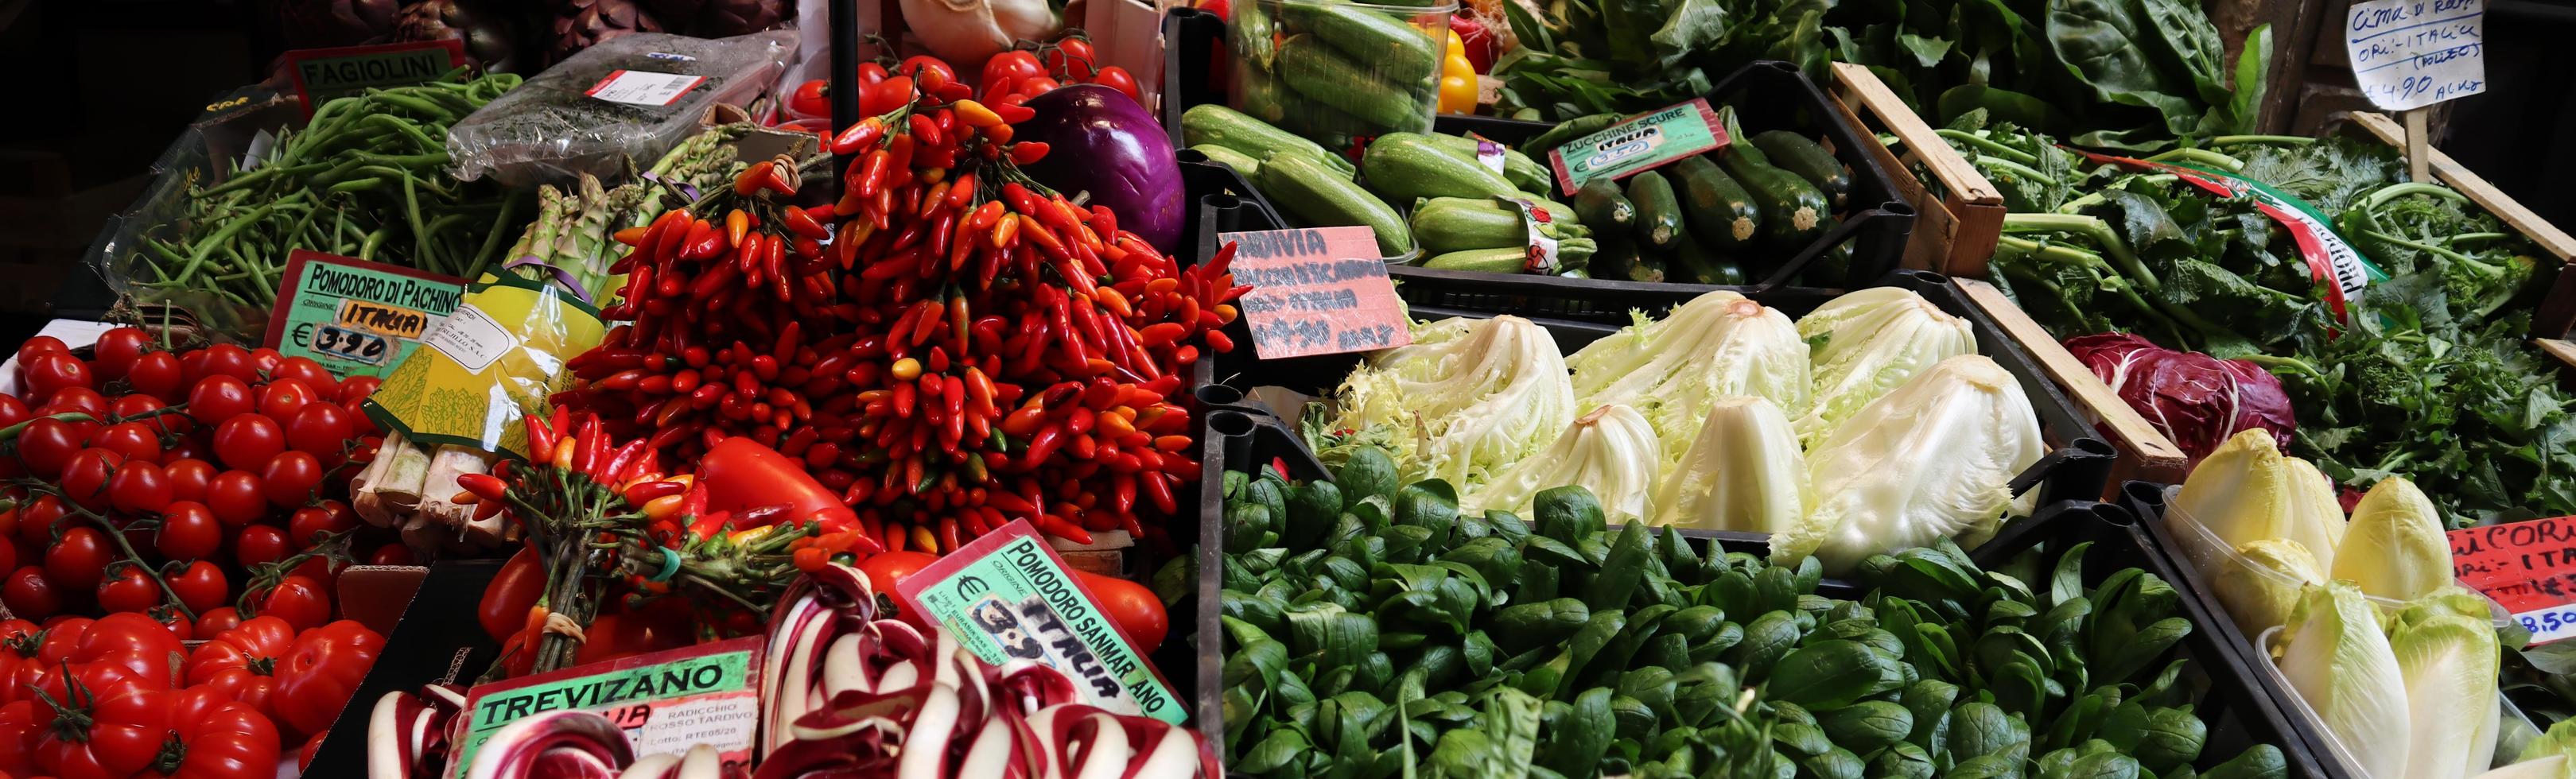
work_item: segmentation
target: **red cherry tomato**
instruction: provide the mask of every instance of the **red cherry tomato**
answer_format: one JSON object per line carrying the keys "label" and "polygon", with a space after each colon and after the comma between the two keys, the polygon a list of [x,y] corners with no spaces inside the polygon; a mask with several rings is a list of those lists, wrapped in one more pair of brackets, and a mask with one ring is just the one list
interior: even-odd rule
{"label": "red cherry tomato", "polygon": [[413,553],[401,543],[388,543],[378,547],[366,557],[367,564],[385,566],[399,566],[412,565],[416,562]]}
{"label": "red cherry tomato", "polygon": [[52,418],[39,418],[30,422],[20,433],[17,442],[18,456],[32,475],[49,479],[58,476],[76,453],[82,449],[85,436],[73,425]]}
{"label": "red cherry tomato", "polygon": [[64,495],[78,505],[94,510],[101,510],[109,505],[108,482],[127,459],[115,452],[99,448],[87,448],[75,453],[66,465],[58,481]]}
{"label": "red cherry tomato", "polygon": [[300,506],[314,499],[323,477],[323,469],[318,459],[310,453],[298,451],[286,451],[273,456],[266,465],[261,474],[265,495],[273,505],[286,508]]}
{"label": "red cherry tomato", "polygon": [[96,597],[100,607],[112,613],[123,612],[143,612],[163,602],[160,587],[135,564],[120,565],[115,575],[106,578],[97,586]]}
{"label": "red cherry tomato", "polygon": [[250,352],[232,344],[216,344],[201,351],[205,355],[203,373],[208,376],[217,375],[229,376],[247,384],[260,381],[258,369],[254,364]]}
{"label": "red cherry tomato", "polygon": [[63,591],[45,576],[43,567],[28,565],[17,569],[9,575],[4,583],[0,583],[0,604],[4,604],[19,618],[41,619],[54,615],[62,609],[64,602]]}
{"label": "red cherry tomato", "polygon": [[283,359],[283,354],[273,348],[263,347],[249,351],[252,368],[260,375],[272,375]]}
{"label": "red cherry tomato", "polygon": [[30,558],[30,563],[50,544],[55,527],[68,513],[68,509],[62,500],[49,494],[39,496],[16,511],[16,531],[22,550],[38,554],[21,555]]}
{"label": "red cherry tomato", "polygon": [[319,536],[326,533],[343,533],[355,527],[357,523],[355,515],[346,505],[334,500],[326,500],[318,504],[296,509],[290,517],[288,524],[289,540],[297,548],[308,548],[313,546]]}
{"label": "red cherry tomato", "polygon": [[339,390],[339,381],[321,364],[309,358],[298,356],[284,358],[268,371],[272,380],[294,380],[313,390],[319,398],[336,399],[336,394]]}
{"label": "red cherry tomato", "polygon": [[1118,66],[1113,65],[1101,68],[1092,78],[1091,82],[1112,88],[1124,94],[1142,104],[1141,92],[1134,77],[1124,69]]}
{"label": "red cherry tomato", "polygon": [[1017,85],[1026,79],[1045,75],[1047,71],[1034,54],[1022,49],[995,54],[984,63],[977,83],[978,87],[988,92],[997,85]]}
{"label": "red cherry tomato", "polygon": [[222,606],[230,592],[224,573],[211,562],[200,560],[188,564],[184,569],[168,578],[171,589],[175,591],[183,604],[193,612],[203,613]]}
{"label": "red cherry tomato", "polygon": [[44,559],[45,576],[51,582],[68,591],[85,591],[95,587],[103,577],[105,565],[114,557],[111,546],[102,533],[95,528],[84,525],[68,529],[46,552]]}
{"label": "red cherry tomato", "polygon": [[162,467],[148,460],[128,459],[116,469],[108,484],[110,503],[119,511],[130,516],[139,516],[164,512],[172,499],[172,490],[165,471]]}
{"label": "red cherry tomato", "polygon": [[230,470],[217,475],[208,485],[204,501],[222,523],[229,527],[238,528],[258,520],[269,511],[264,485],[259,477],[246,471]]}
{"label": "red cherry tomato", "polygon": [[786,103],[786,107],[790,113],[800,116],[811,117],[829,117],[831,108],[828,97],[828,84],[826,80],[816,79],[803,82],[791,94]]}
{"label": "red cherry tomato", "polygon": [[122,422],[107,426],[91,437],[88,445],[116,452],[128,459],[148,462],[159,462],[162,452],[158,435],[144,424],[137,422]]}
{"label": "red cherry tomato", "polygon": [[1096,62],[1092,48],[1088,42],[1081,38],[1068,37],[1055,43],[1054,48],[1046,52],[1045,61],[1050,72],[1067,82],[1088,82],[1096,69]]}
{"label": "red cherry tomato", "polygon": [[102,378],[112,380],[124,378],[136,361],[151,345],[151,337],[139,328],[117,327],[100,334],[94,345],[95,360],[94,366]]}
{"label": "red cherry tomato", "polygon": [[304,407],[291,417],[285,426],[286,441],[290,448],[334,460],[341,457],[354,432],[350,412],[338,405],[327,403],[314,403]]}
{"label": "red cherry tomato", "polygon": [[913,79],[903,76],[893,76],[881,82],[866,87],[861,100],[861,110],[864,115],[875,116],[896,110],[913,101]]}
{"label": "red cherry tomato", "polygon": [[1013,91],[1024,96],[1033,97],[1053,90],[1062,85],[1051,77],[1041,75],[1019,80]]}
{"label": "red cherry tomato", "polygon": [[22,357],[19,367],[21,381],[30,397],[49,397],[63,388],[94,388],[95,378],[87,365],[67,352],[46,352],[29,357]]}
{"label": "red cherry tomato", "polygon": [[381,378],[370,376],[350,377],[341,382],[335,400],[344,405],[351,405],[368,398],[381,384]]}
{"label": "red cherry tomato", "polygon": [[[110,402],[102,393],[87,387],[66,387],[58,390],[48,397],[43,408],[39,410],[40,414],[76,413],[87,414],[94,420],[104,420],[111,406]],[[85,424],[104,424],[104,421],[93,421]]]}
{"label": "red cherry tomato", "polygon": [[286,448],[284,430],[271,418],[262,414],[244,414],[226,420],[216,428],[213,440],[215,451],[222,463],[229,468],[247,470],[261,468]]}
{"label": "red cherry tomato", "polygon": [[302,381],[291,379],[275,379],[260,389],[257,407],[258,412],[276,421],[291,420],[297,411],[319,398],[318,394]]}
{"label": "red cherry tomato", "polygon": [[188,393],[188,415],[201,425],[213,426],[253,410],[254,402],[250,388],[243,380],[227,375],[213,375],[198,381]]}
{"label": "red cherry tomato", "polygon": [[211,557],[219,548],[223,538],[223,527],[208,507],[193,501],[175,501],[168,504],[163,511],[162,523],[154,533],[153,546],[162,555],[173,560],[195,560]]}
{"label": "red cherry tomato", "polygon": [[240,529],[235,539],[235,553],[237,561],[247,569],[276,562],[288,556],[288,537],[284,531],[270,525],[253,525]]}
{"label": "red cherry tomato", "polygon": [[170,459],[163,467],[172,489],[173,501],[191,501],[202,502],[206,496],[209,484],[218,471],[207,461],[187,458]]}
{"label": "red cherry tomato", "polygon": [[256,595],[257,608],[260,615],[278,617],[296,628],[299,632],[319,626],[330,618],[331,603],[321,583],[303,576],[289,575],[271,588]]}
{"label": "red cherry tomato", "polygon": [[242,621],[233,607],[226,606],[200,612],[192,631],[198,636],[218,636],[224,632],[240,626]]}
{"label": "red cherry tomato", "polygon": [[22,364],[35,355],[51,353],[68,354],[71,350],[65,342],[54,336],[39,335],[29,339],[21,345],[16,354]]}
{"label": "red cherry tomato", "polygon": [[31,408],[21,399],[12,395],[0,395],[0,427],[6,427],[33,418],[34,414]]}
{"label": "red cherry tomato", "polygon": [[177,441],[166,446],[162,458],[167,461],[194,460],[211,463],[214,457],[206,435],[191,435],[182,437]]}
{"label": "red cherry tomato", "polygon": [[140,356],[126,373],[126,379],[135,392],[149,395],[167,402],[173,402],[181,397],[180,390],[185,386],[183,372],[179,358],[168,352],[150,352]]}

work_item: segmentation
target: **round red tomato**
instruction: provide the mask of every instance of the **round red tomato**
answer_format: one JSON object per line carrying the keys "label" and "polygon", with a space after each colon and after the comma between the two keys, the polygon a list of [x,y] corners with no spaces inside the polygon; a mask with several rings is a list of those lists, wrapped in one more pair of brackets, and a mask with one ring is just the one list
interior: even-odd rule
{"label": "round red tomato", "polygon": [[94,388],[95,378],[86,364],[67,353],[47,352],[30,358],[22,357],[19,367],[22,385],[30,397],[50,397],[57,391],[68,388]]}
{"label": "round red tomato", "polygon": [[81,506],[95,511],[104,509],[108,503],[108,481],[126,460],[122,455],[106,449],[86,448],[76,453],[64,467],[58,482],[64,496]]}
{"label": "round red tomato", "polygon": [[242,470],[229,470],[216,475],[207,487],[204,501],[224,525],[237,528],[251,523],[266,515],[268,506],[264,485],[258,476]]}
{"label": "round red tomato", "polygon": [[52,393],[38,411],[41,416],[64,413],[79,413],[91,416],[91,421],[76,423],[93,426],[103,425],[112,404],[105,395],[88,387],[66,387]]}
{"label": "round red tomato", "polygon": [[384,637],[353,621],[343,620],[299,635],[289,655],[280,664],[273,702],[279,716],[292,730],[303,733],[323,732],[343,709],[384,645]]}
{"label": "round red tomato", "polygon": [[44,561],[45,576],[51,582],[68,591],[86,591],[96,586],[102,580],[104,567],[114,556],[109,543],[100,531],[85,524],[70,528],[46,551]]}
{"label": "round red tomato", "polygon": [[342,457],[347,446],[353,437],[352,414],[342,407],[331,403],[312,403],[301,408],[285,426],[286,440],[290,448],[310,453],[327,460],[336,460]]}
{"label": "round red tomato", "polygon": [[176,574],[168,576],[168,583],[184,605],[192,612],[202,613],[223,605],[230,593],[224,572],[210,562],[199,560],[190,563]]}
{"label": "round red tomato", "polygon": [[239,378],[227,375],[212,375],[198,381],[188,393],[188,415],[201,425],[213,426],[253,410],[254,400],[249,385]]}
{"label": "round red tomato", "polygon": [[333,377],[329,370],[310,358],[297,356],[283,358],[268,374],[275,380],[294,380],[315,391],[317,397],[336,399],[336,394],[339,390],[339,380]]}
{"label": "round red tomato", "polygon": [[293,379],[277,379],[261,388],[258,395],[257,411],[274,421],[291,420],[297,411],[318,399],[319,395],[311,388],[301,381]]}
{"label": "round red tomato", "polygon": [[68,507],[58,498],[50,494],[39,496],[20,507],[16,514],[16,531],[20,543],[25,550],[42,550],[51,542],[55,525],[68,514]]}
{"label": "round red tomato", "polygon": [[129,369],[125,378],[135,392],[149,395],[167,402],[173,402],[181,397],[180,392],[185,383],[179,358],[168,352],[150,352],[140,356]]}
{"label": "round red tomato", "polygon": [[828,82],[820,78],[803,82],[792,92],[786,103],[787,109],[793,114],[810,117],[829,117],[831,109],[828,98]]}
{"label": "round red tomato", "polygon": [[408,547],[396,541],[396,543],[388,543],[378,547],[366,557],[367,564],[386,566],[403,566],[415,564],[415,557]]}
{"label": "round red tomato", "polygon": [[210,462],[215,458],[206,440],[209,436],[192,434],[181,438],[165,447],[163,457],[164,461],[191,460]]}
{"label": "round red tomato", "polygon": [[311,548],[324,533],[344,533],[356,527],[357,519],[347,505],[336,500],[324,500],[318,504],[297,508],[289,518],[288,531],[291,544],[298,548]]}
{"label": "round red tomato", "polygon": [[1022,49],[995,54],[984,63],[978,81],[978,86],[988,92],[996,85],[1017,85],[1027,78],[1043,76],[1047,71],[1034,54]]}
{"label": "round red tomato", "polygon": [[234,540],[234,550],[237,561],[245,568],[255,568],[261,565],[277,562],[290,555],[287,550],[288,538],[284,531],[270,525],[261,524],[241,528]]}
{"label": "round red tomato", "polygon": [[1096,65],[1092,47],[1085,39],[1069,37],[1059,41],[1046,53],[1045,61],[1049,71],[1068,81],[1077,82],[1088,81],[1094,72]]}
{"label": "round red tomato", "polygon": [[110,612],[141,612],[160,604],[163,599],[158,585],[136,565],[126,564],[118,567],[115,574],[104,579],[97,587],[96,595],[99,606]]}
{"label": "round red tomato", "polygon": [[27,565],[14,570],[0,586],[0,604],[5,604],[12,613],[22,618],[42,619],[60,611],[63,605],[63,593],[46,577],[43,568],[33,565]]}
{"label": "round red tomato", "polygon": [[1025,96],[1032,97],[1051,91],[1061,86],[1060,82],[1050,77],[1041,75],[1020,80],[1014,88],[1014,92]]}
{"label": "round red tomato", "polygon": [[94,345],[95,360],[94,365],[101,377],[108,380],[122,379],[140,357],[151,345],[151,337],[140,329],[129,327],[117,327],[100,334]]}
{"label": "round red tomato", "polygon": [[90,446],[114,451],[128,459],[146,462],[159,462],[162,451],[157,433],[142,423],[136,422],[122,422],[106,426],[93,435],[89,442]]}
{"label": "round red tomato", "polygon": [[133,460],[129,459],[116,469],[108,484],[110,503],[119,511],[131,516],[136,516],[163,512],[171,501],[173,491],[163,468],[147,460]]}
{"label": "round red tomato", "polygon": [[322,468],[318,459],[310,453],[299,451],[286,451],[273,455],[261,473],[265,496],[274,506],[290,508],[303,505],[313,499],[323,477]]}
{"label": "round red tomato", "polygon": [[242,622],[235,608],[227,606],[199,612],[193,631],[197,636],[210,637],[218,636],[223,632],[239,626]]}
{"label": "round red tomato", "polygon": [[216,428],[213,440],[215,451],[221,463],[230,468],[242,470],[260,469],[285,448],[284,430],[273,419],[265,415],[253,413],[235,416],[223,422]]}
{"label": "round red tomato", "polygon": [[260,615],[278,617],[301,631],[319,626],[330,618],[331,604],[320,583],[307,577],[290,575],[257,596],[256,607]]}
{"label": "round red tomato", "polygon": [[210,509],[195,501],[173,501],[164,509],[160,525],[154,532],[153,545],[156,551],[172,560],[196,560],[209,557],[221,546],[223,528]]}
{"label": "round red tomato", "polygon": [[84,435],[73,425],[51,418],[36,418],[20,431],[17,443],[18,456],[32,475],[49,479],[56,477],[84,445]]}
{"label": "round red tomato", "polygon": [[1098,602],[1102,610],[1109,615],[1112,621],[1139,650],[1149,653],[1161,644],[1169,629],[1168,613],[1158,597],[1144,585],[1122,578],[1077,571],[1077,577],[1083,586]]}
{"label": "round red tomato", "polygon": [[17,396],[0,394],[0,427],[10,426],[28,420],[34,416],[31,408]]}
{"label": "round red tomato", "polygon": [[1115,89],[1142,104],[1141,92],[1135,78],[1123,68],[1114,65],[1101,68],[1091,79],[1091,82]]}
{"label": "round red tomato", "polygon": [[864,115],[877,116],[893,111],[911,103],[913,99],[913,79],[902,76],[893,76],[884,81],[864,88],[861,99],[861,110]]}
{"label": "round red tomato", "polygon": [[164,466],[164,471],[171,484],[173,501],[203,501],[207,493],[208,486],[218,472],[212,464],[202,460],[186,458],[171,458]]}
{"label": "round red tomato", "polygon": [[343,405],[353,405],[368,398],[381,383],[381,378],[370,376],[358,376],[344,380],[340,384],[336,400]]}
{"label": "round red tomato", "polygon": [[259,381],[258,369],[254,366],[249,352],[238,346],[227,344],[216,344],[202,350],[204,362],[203,375],[210,376],[218,375],[229,376],[246,384]]}
{"label": "round red tomato", "polygon": [[57,337],[46,335],[39,335],[30,338],[22,344],[16,354],[22,363],[34,355],[50,353],[62,353],[67,354],[71,351],[67,344]]}
{"label": "round red tomato", "polygon": [[275,370],[284,358],[281,352],[273,348],[262,347],[249,352],[251,363],[254,370],[258,375],[272,375]]}

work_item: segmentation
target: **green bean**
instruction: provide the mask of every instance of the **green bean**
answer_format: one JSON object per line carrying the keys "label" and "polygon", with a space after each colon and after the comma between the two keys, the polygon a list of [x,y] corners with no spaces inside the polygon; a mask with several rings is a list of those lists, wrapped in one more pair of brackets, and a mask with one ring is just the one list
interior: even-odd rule
{"label": "green bean", "polygon": [[331,186],[329,190],[335,193],[349,193],[380,188],[385,184],[386,180],[380,177],[369,177],[340,182]]}
{"label": "green bean", "polygon": [[390,235],[388,227],[380,226],[366,236],[361,246],[359,258],[372,260],[374,253]]}
{"label": "green bean", "polygon": [[389,91],[371,96],[374,100],[393,107],[426,115],[425,119],[446,123],[452,123],[461,117],[444,105],[423,97]]}
{"label": "green bean", "polygon": [[205,261],[212,247],[224,243],[244,229],[262,219],[277,206],[276,202],[257,207],[247,217],[227,222],[206,239],[197,243],[186,264],[178,275],[178,279],[184,281],[193,276],[197,267]]}
{"label": "green bean", "polygon": [[428,255],[427,232],[423,226],[413,179],[406,177],[402,179],[406,216],[414,234],[416,249],[423,256]]}
{"label": "green bean", "polygon": [[470,281],[478,280],[485,267],[493,261],[495,253],[499,250],[500,239],[508,232],[505,227],[511,223],[510,215],[527,194],[522,190],[513,189],[505,196],[480,248],[474,255],[474,264],[464,278]]}
{"label": "green bean", "polygon": [[429,138],[414,122],[391,114],[372,114],[366,120],[379,126],[390,127],[408,136],[425,148],[444,148],[444,141]]}

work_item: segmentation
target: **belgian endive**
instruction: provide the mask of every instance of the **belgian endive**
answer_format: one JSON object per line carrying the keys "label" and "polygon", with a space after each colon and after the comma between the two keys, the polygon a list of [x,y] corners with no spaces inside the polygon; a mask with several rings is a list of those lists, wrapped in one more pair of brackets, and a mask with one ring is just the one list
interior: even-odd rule
{"label": "belgian endive", "polygon": [[1812,503],[1807,487],[1805,461],[1787,415],[1768,399],[1748,395],[1719,398],[1711,407],[1688,451],[1655,492],[1653,524],[1699,529],[1776,533],[1791,531]]}
{"label": "belgian endive", "polygon": [[1412,345],[1378,352],[1347,378],[1337,392],[1341,411],[1331,427],[1356,431],[1375,425],[1390,425],[1403,432],[1393,437],[1396,458],[1417,478],[1439,478],[1469,489],[1553,440],[1575,416],[1573,395],[1564,360],[1549,332],[1526,319],[1507,315],[1484,319],[1453,318],[1416,326]]}
{"label": "belgian endive", "polygon": [[2499,727],[2498,640],[2477,596],[2462,591],[2475,613],[2463,614],[2459,598],[2436,595],[2408,606],[2387,626],[2388,639],[2404,678],[2410,725],[2405,776],[2417,779],[2462,779],[2485,771],[2492,761]]}
{"label": "belgian endive", "polygon": [[2407,479],[2393,476],[2375,483],[2356,505],[2334,559],[2333,577],[2356,582],[2367,595],[2396,600],[2413,600],[2451,583],[2455,574],[2443,521],[2428,497]]}
{"label": "belgian endive", "polygon": [[1819,445],[1806,452],[1808,483],[1816,505],[1795,527],[1772,538],[1774,562],[1791,564],[1811,554],[1821,558],[1827,573],[1843,573],[1871,554],[1927,545],[1979,524],[1995,522],[2008,511],[2026,514],[2030,506],[2010,493],[2007,482],[2040,459],[2046,449],[2031,405],[2013,376],[1986,356],[1968,355],[1943,360],[1855,413]]}
{"label": "belgian endive", "polygon": [[1797,421],[1801,438],[1811,444],[1828,436],[1839,423],[1919,373],[1949,358],[1976,353],[1975,335],[1969,321],[1946,313],[1913,291],[1894,287],[1861,289],[1835,298],[1797,321],[1797,334],[1811,346],[1813,407]]}
{"label": "belgian endive", "polygon": [[1573,422],[1545,448],[1524,458],[1464,497],[1463,504],[1471,513],[1497,509],[1530,515],[1534,495],[1545,488],[1570,485],[1588,488],[1600,501],[1609,524],[1622,524],[1652,517],[1653,479],[1661,463],[1660,443],[1647,422],[1635,409],[1624,405],[1606,405],[1596,408]]}
{"label": "belgian endive", "polygon": [[2230,438],[2190,471],[2171,507],[2211,531],[2227,548],[2240,549],[2255,541],[2281,539],[2296,542],[2312,556],[2320,571],[2335,572],[2334,556],[2344,532],[2343,519],[2326,478],[2306,462],[2280,454],[2270,433],[2249,429]]}
{"label": "belgian endive", "polygon": [[1805,414],[1810,402],[1809,350],[1796,325],[1784,314],[1729,290],[1706,293],[1677,307],[1662,319],[1651,319],[1639,312],[1637,322],[1566,357],[1580,409],[1609,404],[1633,405],[1661,436],[1667,461],[1679,457],[1718,397],[1748,395],[1769,398],[1792,418]]}
{"label": "belgian endive", "polygon": [[2214,588],[2231,618],[2246,635],[2255,635],[2266,629],[2286,623],[2307,588],[2328,581],[2326,574],[2306,548],[2297,542],[2284,539],[2265,539],[2249,543],[2238,549],[2235,557],[2218,556],[2221,570],[2214,578]]}
{"label": "belgian endive", "polygon": [[2365,779],[2395,779],[2409,775],[2410,721],[2404,673],[2386,637],[2381,633],[2373,607],[2357,587],[2348,582],[2337,581],[2307,588],[2285,631],[2286,644],[2277,664],[2292,688],[2316,714],[2325,730],[2345,747],[2355,773]]}

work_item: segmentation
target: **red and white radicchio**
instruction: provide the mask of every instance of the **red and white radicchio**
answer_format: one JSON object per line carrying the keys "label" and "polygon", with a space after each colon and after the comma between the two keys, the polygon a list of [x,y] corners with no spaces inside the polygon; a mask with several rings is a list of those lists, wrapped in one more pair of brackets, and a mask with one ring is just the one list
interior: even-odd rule
{"label": "red and white radicchio", "polygon": [[2291,403],[2279,379],[2257,364],[2244,360],[2222,360],[2204,353],[2168,350],[2132,334],[2111,333],[2067,338],[2063,346],[2108,385],[2110,389],[2176,445],[2194,465],[2238,431],[2259,428],[2272,432],[2277,444],[2286,449],[2297,425]]}

